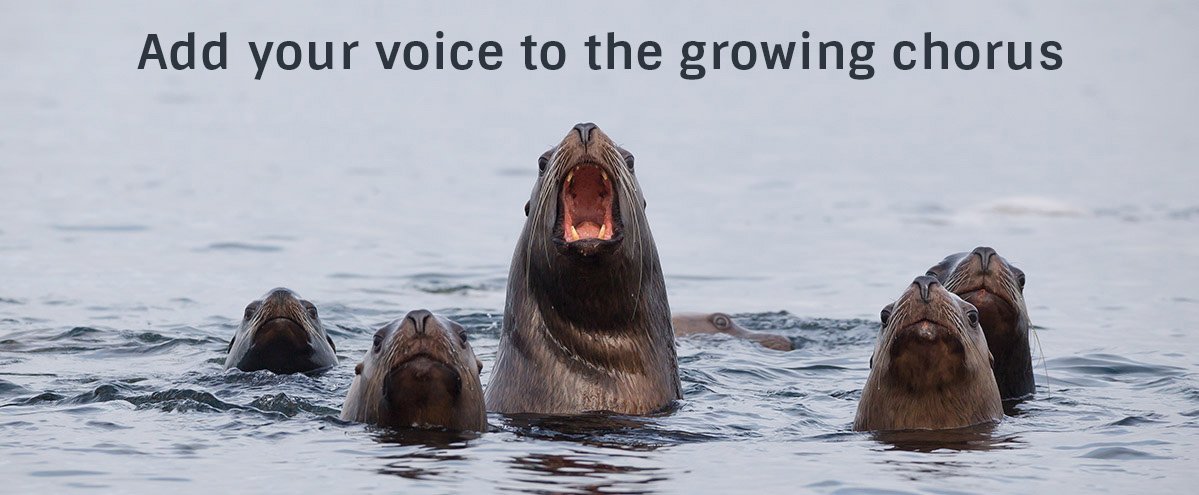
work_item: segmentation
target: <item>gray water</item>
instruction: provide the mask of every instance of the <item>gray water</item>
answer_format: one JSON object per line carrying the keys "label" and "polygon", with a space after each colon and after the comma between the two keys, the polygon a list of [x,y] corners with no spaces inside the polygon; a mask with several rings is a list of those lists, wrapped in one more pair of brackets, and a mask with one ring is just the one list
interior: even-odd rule
{"label": "gray water", "polygon": [[[478,5],[73,3],[0,3],[0,479],[0,492],[347,492],[355,489],[424,492],[797,492],[1078,493],[1177,492],[1194,487],[1199,429],[1198,298],[1193,290],[1199,259],[1196,93],[1199,9],[1190,2],[1012,2],[971,5],[650,3]],[[594,121],[635,155],[674,310],[731,312],[746,327],[788,335],[803,345],[786,354],[723,338],[688,338],[678,343],[685,397],[673,411],[649,418],[489,419],[493,431],[477,437],[383,431],[335,420],[355,366],[379,325],[416,307],[440,310],[467,325],[488,374],[494,358],[506,276],[539,156],[579,121]],[[944,254],[990,244],[1028,274],[1027,301],[1036,333],[1037,395],[992,429],[947,436],[887,437],[849,431],[882,308]],[[282,284],[317,303],[339,349],[341,365],[319,378],[222,371],[225,347],[246,302]],[[854,82],[844,71],[713,71],[698,82],[678,78],[679,44],[689,40],[795,41],[806,28],[815,40],[877,40],[874,79]],[[899,71],[889,67],[888,46],[926,31],[946,40],[1060,41],[1064,63],[1058,71]],[[430,40],[439,28],[450,38],[504,43],[504,66],[498,71],[383,71],[373,62],[372,41]],[[247,41],[362,41],[351,71],[271,70],[256,82]],[[204,40],[229,32],[229,68],[224,71],[137,71],[136,63],[147,32],[173,42],[191,30]],[[662,70],[590,72],[581,57],[585,36],[610,31],[632,41],[657,40],[665,50]],[[568,44],[567,67],[555,72],[521,69],[519,41],[527,34]]]}

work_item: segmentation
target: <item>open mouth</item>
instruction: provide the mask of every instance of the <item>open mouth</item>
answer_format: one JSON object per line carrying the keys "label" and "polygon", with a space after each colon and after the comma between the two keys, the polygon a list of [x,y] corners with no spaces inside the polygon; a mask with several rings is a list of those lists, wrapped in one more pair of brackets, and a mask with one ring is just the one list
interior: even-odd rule
{"label": "open mouth", "polygon": [[575,166],[568,172],[562,184],[560,196],[560,215],[563,240],[568,243],[590,240],[610,241],[618,234],[617,229],[614,188],[609,176],[600,166],[588,163]]}

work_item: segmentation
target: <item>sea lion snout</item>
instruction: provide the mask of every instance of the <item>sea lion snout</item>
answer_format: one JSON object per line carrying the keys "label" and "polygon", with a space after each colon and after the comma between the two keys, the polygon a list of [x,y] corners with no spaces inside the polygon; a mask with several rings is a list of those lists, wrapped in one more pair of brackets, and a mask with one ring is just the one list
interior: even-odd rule
{"label": "sea lion snout", "polygon": [[990,273],[990,259],[997,253],[993,248],[980,246],[975,248],[972,253],[980,258],[981,266],[982,273]]}
{"label": "sea lion snout", "polygon": [[426,322],[433,314],[427,310],[415,310],[410,312],[406,315],[404,325],[401,326],[401,331],[405,332],[410,331],[417,336],[424,336],[426,333]]}
{"label": "sea lion snout", "polygon": [[264,300],[268,302],[275,302],[295,297],[292,291],[283,287],[277,287],[270,290]]}
{"label": "sea lion snout", "polygon": [[926,275],[918,277],[913,281],[912,285],[918,288],[920,293],[920,298],[922,302],[927,303],[931,302],[930,288],[935,285],[940,285],[936,278]]}
{"label": "sea lion snout", "polygon": [[288,352],[299,352],[308,348],[308,338],[307,333],[301,325],[289,318],[283,317],[276,317],[262,324],[254,334],[252,338],[252,349],[266,347],[277,347]]}
{"label": "sea lion snout", "polygon": [[424,354],[420,354],[392,368],[383,379],[383,396],[389,407],[395,412],[426,407],[436,403],[445,406],[451,405],[461,393],[462,384],[460,374],[453,366]]}
{"label": "sea lion snout", "polygon": [[578,133],[581,143],[585,145],[589,143],[591,131],[597,128],[596,124],[589,122],[576,124],[573,129]]}

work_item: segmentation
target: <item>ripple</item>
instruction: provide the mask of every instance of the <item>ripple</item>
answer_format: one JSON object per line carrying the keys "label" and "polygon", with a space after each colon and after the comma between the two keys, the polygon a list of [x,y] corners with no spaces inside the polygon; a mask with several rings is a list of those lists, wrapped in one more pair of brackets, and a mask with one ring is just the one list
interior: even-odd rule
{"label": "ripple", "polygon": [[[1148,378],[1157,379],[1161,377],[1181,376],[1185,374],[1185,369],[1172,366],[1146,363],[1111,354],[1090,354],[1081,356],[1069,356],[1050,359],[1047,366],[1058,372],[1051,378],[1067,383],[1085,386],[1093,386],[1132,379],[1142,380]],[[1063,377],[1063,372],[1069,376]]]}
{"label": "ripple", "polygon": [[1142,451],[1125,447],[1102,447],[1090,451],[1078,457],[1086,458],[1110,460],[1140,460],[1165,459],[1168,457],[1159,456]]}
{"label": "ripple", "polygon": [[99,471],[77,470],[43,470],[41,471],[31,471],[29,474],[36,477],[62,477],[85,476],[92,476],[105,475],[109,473]]}
{"label": "ripple", "polygon": [[29,392],[26,388],[12,382],[6,380],[0,379],[0,396],[9,396],[25,394]]}
{"label": "ripple", "polygon": [[218,412],[242,408],[240,406],[222,401],[208,392],[189,389],[172,389],[143,396],[130,397],[125,400],[141,408],[154,407],[166,412]]}
{"label": "ripple", "polygon": [[0,407],[36,405],[37,404],[52,402],[57,402],[63,399],[65,396],[52,392],[44,392],[34,396],[22,399],[15,400],[6,404],[0,405]]}
{"label": "ripple", "polygon": [[257,244],[238,242],[221,242],[210,244],[200,250],[215,251],[239,251],[262,252],[276,252],[283,251],[283,247],[274,245],[264,244]]}
{"label": "ripple", "polygon": [[70,404],[83,404],[105,402],[125,399],[127,395],[133,388],[123,384],[104,384],[89,392],[77,395],[62,402]]}
{"label": "ripple", "polygon": [[107,232],[111,233],[134,232],[141,232],[149,230],[149,226],[134,224],[79,224],[75,225],[55,225],[51,227],[55,230],[70,232]]}
{"label": "ripple", "polygon": [[322,415],[335,416],[340,414],[339,410],[312,404],[311,402],[301,398],[294,398],[282,393],[259,397],[249,404],[249,407],[266,412],[277,412],[289,417],[293,417],[302,412],[318,415]]}

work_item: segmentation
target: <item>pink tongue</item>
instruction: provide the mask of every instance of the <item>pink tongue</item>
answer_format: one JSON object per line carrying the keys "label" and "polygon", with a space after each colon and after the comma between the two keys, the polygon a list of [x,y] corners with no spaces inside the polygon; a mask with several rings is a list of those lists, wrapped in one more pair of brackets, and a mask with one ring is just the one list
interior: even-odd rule
{"label": "pink tongue", "polygon": [[585,239],[598,238],[600,233],[601,226],[595,222],[585,221],[575,226],[575,227],[578,234],[581,239]]}

